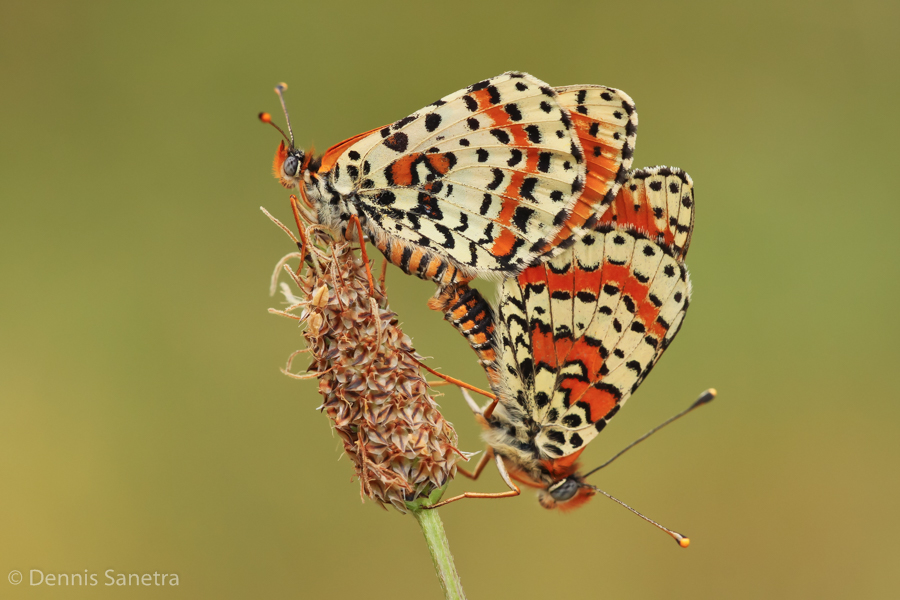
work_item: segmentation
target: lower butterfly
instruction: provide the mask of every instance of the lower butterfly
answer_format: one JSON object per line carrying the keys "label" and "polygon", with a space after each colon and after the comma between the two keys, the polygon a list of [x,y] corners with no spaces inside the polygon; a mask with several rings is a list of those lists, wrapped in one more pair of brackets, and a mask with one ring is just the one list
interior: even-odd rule
{"label": "lower butterfly", "polygon": [[[288,133],[275,154],[274,173],[286,188],[298,187],[306,207],[319,223],[345,232],[354,227],[365,233],[388,260],[406,272],[445,285],[467,281],[480,274],[514,275],[544,257],[551,257],[595,224],[615,197],[631,165],[638,119],[632,100],[622,91],[598,85],[552,87],[526,73],[508,72],[457,91],[404,118],[338,143],[319,156],[296,148],[286,109]],[[271,124],[271,117],[264,112],[259,118]],[[282,83],[276,90],[284,104]]]}
{"label": "lower butterfly", "polygon": [[[587,483],[576,462],[587,444],[599,434],[643,381],[679,331],[690,302],[691,282],[684,262],[693,229],[693,181],[680,169],[657,167],[633,172],[594,231],[587,233],[554,258],[500,282],[496,314],[476,290],[463,283],[446,289],[432,302],[469,341],[485,366],[497,400],[481,409],[466,396],[484,427],[488,450],[473,475],[480,473],[492,456],[511,490],[494,496],[514,496],[520,492],[510,479],[539,489],[539,501],[545,508],[576,508],[601,490]],[[666,423],[713,399],[715,392],[711,389],[689,408]],[[655,523],[685,546],[688,539]],[[483,497],[492,495],[467,493],[445,502],[468,497]]]}

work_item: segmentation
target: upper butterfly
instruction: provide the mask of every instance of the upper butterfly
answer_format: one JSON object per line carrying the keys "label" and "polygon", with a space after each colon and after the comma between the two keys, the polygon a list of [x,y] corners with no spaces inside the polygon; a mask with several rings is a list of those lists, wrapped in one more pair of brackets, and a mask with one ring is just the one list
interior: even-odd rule
{"label": "upper butterfly", "polygon": [[321,224],[346,232],[354,216],[385,258],[406,272],[444,285],[467,281],[480,274],[513,275],[543,258],[555,255],[596,224],[616,196],[631,165],[638,118],[631,98],[617,89],[593,85],[554,88],[526,73],[508,72],[462,89],[392,124],[349,138],[316,157],[282,141],[275,155],[274,172],[286,188],[297,187]]}

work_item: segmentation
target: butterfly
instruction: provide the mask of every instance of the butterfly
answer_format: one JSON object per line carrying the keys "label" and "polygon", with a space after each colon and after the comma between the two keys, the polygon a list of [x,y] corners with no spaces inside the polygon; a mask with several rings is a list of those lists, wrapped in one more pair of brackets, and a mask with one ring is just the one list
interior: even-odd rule
{"label": "butterfly", "polygon": [[[476,474],[492,454],[508,484],[509,478],[539,489],[538,498],[543,507],[567,509],[578,507],[600,490],[585,483],[585,475],[579,474],[577,460],[584,449],[606,426],[646,377],[679,331],[690,303],[691,283],[684,260],[690,244],[694,218],[693,180],[678,168],[657,167],[633,171],[595,227],[555,257],[500,281],[496,312],[477,290],[464,283],[447,288],[435,299],[435,306],[470,341],[486,370],[498,401],[484,409],[469,401],[486,430],[483,435],[489,449]],[[716,392],[710,391],[684,413],[711,400]]]}
{"label": "butterfly", "polygon": [[[596,85],[553,87],[526,73],[509,72],[471,85],[389,125],[359,134],[333,146],[320,156],[295,147],[290,122],[285,111],[290,137],[280,143],[274,159],[274,174],[287,189],[297,187],[320,224],[345,232],[356,223],[389,261],[408,273],[445,286],[481,275],[515,275],[536,262],[556,255],[594,225],[613,201],[630,168],[636,139],[637,117],[633,102],[623,91]],[[271,123],[265,112],[259,117]]]}

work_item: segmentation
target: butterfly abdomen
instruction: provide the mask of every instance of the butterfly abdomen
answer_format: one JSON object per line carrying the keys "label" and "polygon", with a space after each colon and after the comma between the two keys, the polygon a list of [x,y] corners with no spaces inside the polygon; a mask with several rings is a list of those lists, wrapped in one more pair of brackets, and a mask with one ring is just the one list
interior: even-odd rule
{"label": "butterfly abdomen", "polygon": [[422,248],[398,238],[391,238],[383,235],[376,236],[374,243],[388,261],[398,267],[406,273],[427,280],[433,281],[443,287],[457,283],[469,281],[472,277],[465,275],[447,259],[426,251]]}
{"label": "butterfly abdomen", "polygon": [[454,326],[467,340],[478,356],[480,362],[485,369],[492,387],[496,389],[499,377],[495,344],[495,327],[493,310],[477,289],[469,287],[468,283],[464,282],[459,284],[443,288],[429,303],[430,308],[444,312],[444,318]]}

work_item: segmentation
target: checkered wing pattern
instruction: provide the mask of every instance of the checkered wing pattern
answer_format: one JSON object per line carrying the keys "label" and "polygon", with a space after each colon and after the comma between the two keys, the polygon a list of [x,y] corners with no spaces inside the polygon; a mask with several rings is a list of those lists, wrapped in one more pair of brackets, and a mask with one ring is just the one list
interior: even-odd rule
{"label": "checkered wing pattern", "polygon": [[570,243],[594,227],[612,204],[628,174],[632,164],[637,132],[638,116],[633,102],[629,96],[620,90],[597,85],[555,87],[559,97],[560,104],[569,111],[579,140],[585,155],[586,172],[585,189],[571,209],[569,216],[551,244],[551,255],[558,254]]}
{"label": "checkered wing pattern", "polygon": [[693,229],[694,209],[693,183],[689,175],[680,169],[673,167],[657,166],[632,172],[609,209],[601,217],[600,222],[606,224],[627,223],[662,244],[671,246],[677,257],[683,259],[687,254]]}
{"label": "checkered wing pattern", "polygon": [[448,257],[476,272],[518,272],[549,248],[583,191],[585,182],[585,158],[569,111],[561,106],[555,90],[528,74],[510,72],[469,86],[344,148],[328,174],[335,189],[344,197],[355,197],[366,218],[385,236],[398,238]]}
{"label": "checkered wing pattern", "polygon": [[[541,427],[533,442],[549,460],[577,453],[598,434],[645,378],[679,330],[690,301],[691,284],[683,258],[693,221],[691,216],[687,231],[679,231],[681,210],[675,213],[674,225],[655,218],[650,226],[644,217],[659,203],[659,191],[647,185],[652,193],[638,193],[623,186],[612,206],[630,210],[605,216],[598,228],[578,239],[573,245],[547,262],[530,267],[516,277],[507,277],[501,285],[496,322],[497,366],[512,414],[524,414]],[[681,201],[689,195],[693,209],[691,179],[677,169],[663,175],[658,168],[638,172],[627,182],[681,182],[677,192],[670,192]]]}

